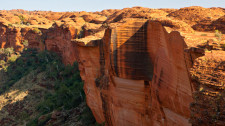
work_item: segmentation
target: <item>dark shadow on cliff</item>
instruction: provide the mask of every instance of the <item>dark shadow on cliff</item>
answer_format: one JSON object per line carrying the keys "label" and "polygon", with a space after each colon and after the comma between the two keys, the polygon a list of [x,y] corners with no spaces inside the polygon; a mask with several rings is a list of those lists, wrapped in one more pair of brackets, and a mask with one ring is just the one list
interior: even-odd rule
{"label": "dark shadow on cliff", "polygon": [[85,95],[83,91],[83,85],[78,68],[78,64],[68,65],[66,66],[62,64],[61,59],[57,54],[48,51],[40,52],[34,49],[27,49],[19,54],[14,53],[20,57],[9,62],[7,59],[5,66],[1,66],[5,68],[1,70],[1,74],[4,74],[4,78],[0,78],[1,80],[0,85],[1,89],[0,96],[0,125],[3,126],[20,125],[25,124],[29,126],[54,125],[65,125],[72,124],[87,125],[91,125],[95,124],[95,120],[90,110],[87,106],[85,102]]}
{"label": "dark shadow on cliff", "polygon": [[111,60],[112,60],[114,67],[113,67],[117,76],[126,75],[126,78],[132,79],[143,80],[149,81],[152,80],[153,72],[153,60],[152,62],[148,52],[147,33],[147,26],[148,22],[146,22],[138,29],[136,33],[132,36],[125,42],[121,45],[118,46],[117,44],[121,44],[117,42],[118,40],[113,43],[113,46],[118,47],[115,51],[114,49],[112,56],[113,55]]}

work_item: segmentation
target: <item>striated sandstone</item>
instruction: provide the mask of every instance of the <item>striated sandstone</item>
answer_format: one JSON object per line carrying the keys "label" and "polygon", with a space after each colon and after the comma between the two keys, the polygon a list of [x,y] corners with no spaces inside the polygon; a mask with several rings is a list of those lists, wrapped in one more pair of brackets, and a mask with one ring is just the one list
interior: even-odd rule
{"label": "striated sandstone", "polygon": [[188,69],[192,64],[191,62],[192,58],[190,52],[186,52],[184,51],[187,47],[183,39],[178,32],[173,32],[169,34],[166,31],[159,23],[142,20],[130,20],[123,24],[107,30],[103,39],[101,40],[93,40],[88,43],[74,41],[75,46],[78,55],[76,56],[79,63],[79,67],[81,72],[81,76],[85,83],[84,87],[87,98],[87,102],[91,109],[97,121],[100,123],[105,121],[109,125],[181,125],[191,125],[188,121],[190,114],[189,105],[192,101],[192,94],[193,90],[191,81],[190,81]]}

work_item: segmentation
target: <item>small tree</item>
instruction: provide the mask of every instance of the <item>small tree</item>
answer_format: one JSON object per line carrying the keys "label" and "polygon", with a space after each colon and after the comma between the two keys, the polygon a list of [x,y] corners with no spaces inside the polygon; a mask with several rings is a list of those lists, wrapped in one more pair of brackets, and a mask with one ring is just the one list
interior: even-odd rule
{"label": "small tree", "polygon": [[23,42],[22,40],[22,44],[26,47],[28,47],[28,44],[29,46],[28,40],[24,40]]}
{"label": "small tree", "polygon": [[24,15],[19,15],[18,17],[20,18],[21,22],[21,24],[23,24],[25,20],[26,19],[22,16]]}
{"label": "small tree", "polygon": [[37,34],[41,34],[42,33],[40,29],[36,27],[34,29],[33,27],[33,31]]}
{"label": "small tree", "polygon": [[9,28],[10,27],[14,26],[12,24],[8,24]]}
{"label": "small tree", "polygon": [[6,48],[5,50],[4,48],[4,53],[8,56],[9,56],[14,53],[14,49],[12,48]]}
{"label": "small tree", "polygon": [[220,46],[220,43],[222,39],[222,35],[221,31],[217,30],[215,30],[215,37],[219,38],[218,39],[219,44],[218,42],[219,46]]}

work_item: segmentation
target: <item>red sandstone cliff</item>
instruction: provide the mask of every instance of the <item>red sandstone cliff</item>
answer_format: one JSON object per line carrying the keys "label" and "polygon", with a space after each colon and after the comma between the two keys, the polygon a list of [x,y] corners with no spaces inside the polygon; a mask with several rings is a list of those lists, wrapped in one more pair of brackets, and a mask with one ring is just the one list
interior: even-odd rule
{"label": "red sandstone cliff", "polygon": [[[110,26],[104,33],[104,26],[98,25],[106,19],[97,19],[83,12],[82,16],[82,20],[76,18],[77,14],[72,13],[60,14],[53,16],[45,17],[50,20],[62,18],[62,22],[53,24],[51,28],[39,28],[40,32],[36,33],[32,28],[11,28],[1,23],[0,26],[0,48],[13,47],[18,51],[23,49],[22,40],[28,40],[30,48],[36,48],[41,50],[45,49],[56,52],[61,55],[65,64],[71,64],[76,60],[79,64],[80,74],[84,82],[84,89],[87,97],[86,101],[96,119],[100,123],[105,122],[110,126],[118,126],[122,125],[126,126],[133,125],[141,126],[154,125],[167,125],[171,126],[176,125],[191,125],[188,121],[190,117],[190,110],[189,106],[193,99],[192,95],[194,90],[192,82],[189,73],[189,69],[193,64],[195,58],[204,55],[202,51],[195,48],[187,49],[187,46],[179,32],[174,31],[169,34],[162,25],[173,28],[182,29],[186,26],[186,23],[180,23],[171,19],[167,20],[160,19],[156,19],[156,22],[144,19],[123,19],[123,16],[128,17],[142,17],[143,12],[139,15],[129,15],[114,10],[110,13],[116,12],[108,21],[122,18],[121,22],[117,22],[112,24],[106,24]],[[172,10],[172,12],[166,10],[164,16],[170,13],[180,12],[176,10]],[[109,15],[108,12],[102,12],[102,15]],[[190,25],[186,31],[192,31]],[[220,23],[223,18],[216,20]],[[145,7],[142,12],[147,11]],[[75,24],[80,21],[82,24]],[[184,24],[181,28],[179,24]],[[135,10],[142,9],[137,7]],[[129,9],[124,10],[129,12]]]}
{"label": "red sandstone cliff", "polygon": [[79,63],[82,78],[85,83],[84,87],[87,98],[87,102],[98,122],[105,122],[109,125],[182,125],[191,125],[188,121],[190,114],[189,105],[192,101],[192,95],[193,89],[188,70],[191,64],[192,56],[184,51],[187,47],[183,39],[178,32],[173,32],[169,34],[166,31],[159,23],[142,20],[128,20],[127,22],[110,29],[106,30],[105,37],[101,40],[93,40],[89,43],[83,42],[81,45],[78,41],[73,41],[76,46],[74,46],[77,51],[77,59]]}
{"label": "red sandstone cliff", "polygon": [[21,42],[21,31],[20,33],[21,28],[9,27],[6,26],[2,24],[0,24],[0,34],[1,34],[0,38],[1,42],[0,40],[0,46],[1,48],[14,47],[15,50],[17,51],[21,51],[23,48],[23,46]]}

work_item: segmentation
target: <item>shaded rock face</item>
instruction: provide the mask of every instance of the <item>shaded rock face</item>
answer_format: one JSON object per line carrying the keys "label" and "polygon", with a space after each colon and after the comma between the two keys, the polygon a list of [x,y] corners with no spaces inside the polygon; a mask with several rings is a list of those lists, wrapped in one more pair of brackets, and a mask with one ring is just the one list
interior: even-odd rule
{"label": "shaded rock face", "polygon": [[23,50],[23,46],[21,42],[21,34],[20,30],[22,29],[19,28],[8,28],[6,32],[8,33],[6,33],[7,35],[7,39],[8,43],[5,43],[9,45],[6,45],[6,47],[13,47],[16,51],[20,51]]}
{"label": "shaded rock face", "polygon": [[0,24],[0,35],[1,33],[0,38],[0,46],[1,48],[5,48],[6,43],[7,39],[6,32],[7,27],[2,24]]}
{"label": "shaded rock face", "polygon": [[34,48],[38,49],[42,51],[45,50],[45,40],[46,36],[45,34],[45,30],[42,30],[41,33],[36,33],[31,29],[29,30],[28,31],[23,34],[25,34],[23,39],[28,41],[29,45],[28,43],[28,48]]}
{"label": "shaded rock face", "polygon": [[95,118],[96,118],[97,122],[104,122],[105,120],[103,105],[103,101],[102,101],[100,89],[97,87],[99,86],[98,83],[95,83],[99,80],[97,78],[101,76],[101,72],[100,57],[100,48],[98,47],[89,47],[79,46],[78,43],[74,43],[76,42],[72,43],[73,50],[77,51],[74,53],[77,61],[78,61],[79,65],[80,74],[82,79],[84,82],[85,83],[84,90],[86,94],[86,100],[88,105],[91,109]]}
{"label": "shaded rock face", "polygon": [[72,36],[71,38],[71,34],[68,28],[58,27],[60,26],[55,25],[55,27],[50,28],[46,34],[45,45],[47,50],[49,50],[57,53],[62,56],[64,63],[70,61],[66,60],[70,58],[66,55],[65,55],[68,50]]}
{"label": "shaded rock face", "polygon": [[106,30],[104,38],[101,40],[96,40],[99,45],[87,46],[79,44],[74,41],[74,50],[78,51],[76,58],[78,60],[82,78],[85,84],[84,87],[87,98],[87,103],[91,109],[96,119],[100,123],[105,122],[109,125],[147,125],[191,125],[188,121],[190,114],[189,105],[192,101],[192,84],[189,77],[188,69],[192,64],[192,54],[188,51],[185,52],[186,45],[183,39],[178,32],[173,32],[169,34],[166,31],[159,23],[142,20],[132,20],[121,25],[111,29]]}
{"label": "shaded rock face", "polygon": [[116,76],[123,78],[131,79],[144,80],[150,80],[152,79],[153,69],[153,65],[148,52],[147,35],[147,23],[143,24],[143,21],[139,21],[141,22],[135,22],[134,24],[130,24],[134,22],[124,24],[124,25],[112,30],[111,36],[112,40],[110,42],[110,53],[111,51],[110,59],[113,71],[114,71]]}

